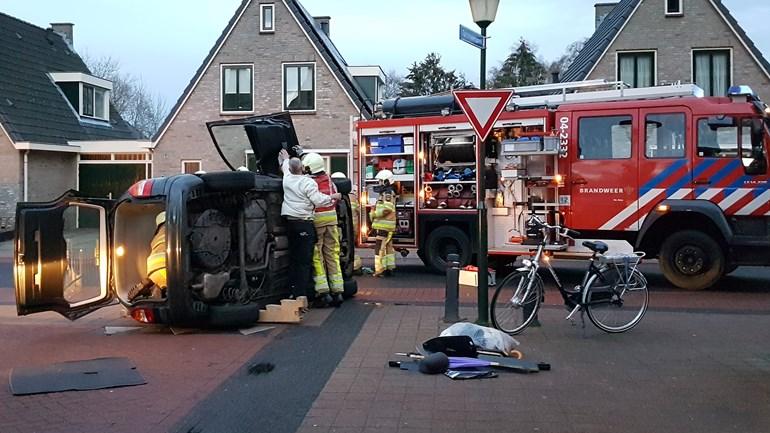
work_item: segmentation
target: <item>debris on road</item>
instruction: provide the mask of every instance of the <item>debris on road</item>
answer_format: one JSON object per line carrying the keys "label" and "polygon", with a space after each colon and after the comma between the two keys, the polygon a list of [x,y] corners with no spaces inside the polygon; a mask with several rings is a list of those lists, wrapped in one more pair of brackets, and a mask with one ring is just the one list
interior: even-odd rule
{"label": "debris on road", "polygon": [[39,366],[15,368],[11,370],[9,379],[11,391],[15,395],[26,395],[77,390],[79,391],[139,385],[147,383],[131,360],[121,357],[109,357],[86,360],[70,361],[43,366]]}

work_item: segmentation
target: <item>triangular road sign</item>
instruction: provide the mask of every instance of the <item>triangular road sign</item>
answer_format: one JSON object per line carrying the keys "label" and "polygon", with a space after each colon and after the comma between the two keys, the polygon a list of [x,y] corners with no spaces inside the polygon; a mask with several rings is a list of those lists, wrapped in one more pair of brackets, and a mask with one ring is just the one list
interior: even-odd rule
{"label": "triangular road sign", "polygon": [[513,93],[513,90],[460,90],[454,92],[454,95],[470,122],[473,128],[480,140],[485,140],[493,128],[494,124],[504,110]]}

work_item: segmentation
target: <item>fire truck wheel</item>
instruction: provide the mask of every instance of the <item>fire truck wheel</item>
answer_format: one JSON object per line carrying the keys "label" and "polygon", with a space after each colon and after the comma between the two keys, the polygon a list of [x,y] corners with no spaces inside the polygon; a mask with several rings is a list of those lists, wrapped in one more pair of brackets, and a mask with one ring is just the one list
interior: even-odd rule
{"label": "fire truck wheel", "polygon": [[460,257],[460,262],[463,267],[470,262],[471,256],[471,244],[467,235],[459,228],[452,226],[442,226],[431,231],[427,239],[425,249],[426,252],[425,263],[432,271],[443,274],[446,272],[446,260],[448,254],[458,254]]}
{"label": "fire truck wheel", "polygon": [[661,247],[660,256],[660,265],[664,275],[669,282],[680,288],[693,291],[705,289],[712,286],[722,277],[725,267],[725,258],[721,246],[710,236],[700,231],[692,230],[688,230],[675,233],[668,237]]}

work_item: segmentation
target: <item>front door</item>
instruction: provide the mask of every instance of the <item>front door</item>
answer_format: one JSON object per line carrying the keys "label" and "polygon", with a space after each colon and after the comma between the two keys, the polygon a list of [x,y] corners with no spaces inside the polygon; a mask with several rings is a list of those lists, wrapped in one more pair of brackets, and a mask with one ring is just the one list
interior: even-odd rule
{"label": "front door", "polygon": [[638,110],[609,110],[605,111],[574,112],[571,119],[576,131],[572,135],[574,144],[568,157],[571,161],[571,169],[569,178],[570,196],[570,226],[575,229],[588,231],[603,230],[625,230],[636,221],[638,209],[636,175],[637,171],[636,144]]}
{"label": "front door", "polygon": [[640,125],[644,125],[639,131],[638,157],[639,161],[638,179],[639,191],[639,209],[638,218],[627,227],[630,230],[638,231],[649,212],[661,201],[667,199],[692,199],[692,174],[700,175],[709,169],[709,165],[700,165],[693,171],[691,156],[692,146],[686,145],[693,142],[692,129],[687,127],[691,121],[691,111],[685,107],[664,107],[666,108],[640,109]]}
{"label": "front door", "polygon": [[[21,203],[17,205],[17,218],[14,273],[18,315],[24,315],[46,311],[55,311],[70,319],[74,320],[111,302],[113,297],[109,282],[110,246],[110,237],[108,232],[107,215],[113,204],[112,200],[88,199],[79,197],[76,192],[70,191],[55,201],[43,203]],[[87,224],[86,221],[97,221],[98,225]]]}

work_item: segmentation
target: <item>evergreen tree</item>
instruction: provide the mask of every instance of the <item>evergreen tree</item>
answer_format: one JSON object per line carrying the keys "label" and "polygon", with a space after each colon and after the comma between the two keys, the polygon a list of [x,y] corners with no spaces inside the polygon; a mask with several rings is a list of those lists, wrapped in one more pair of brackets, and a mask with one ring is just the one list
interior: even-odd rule
{"label": "evergreen tree", "polygon": [[454,70],[446,71],[440,64],[441,56],[435,53],[431,53],[420,63],[415,62],[408,68],[408,72],[401,86],[401,96],[413,96],[428,95],[462,88],[466,86],[466,82],[465,77],[461,74],[457,74]]}
{"label": "evergreen tree", "polygon": [[519,44],[500,66],[499,68],[493,68],[491,75],[489,80],[490,84],[489,88],[515,87],[542,84],[544,83],[547,77],[546,67],[538,60],[535,51],[531,48],[531,44],[521,37]]}

